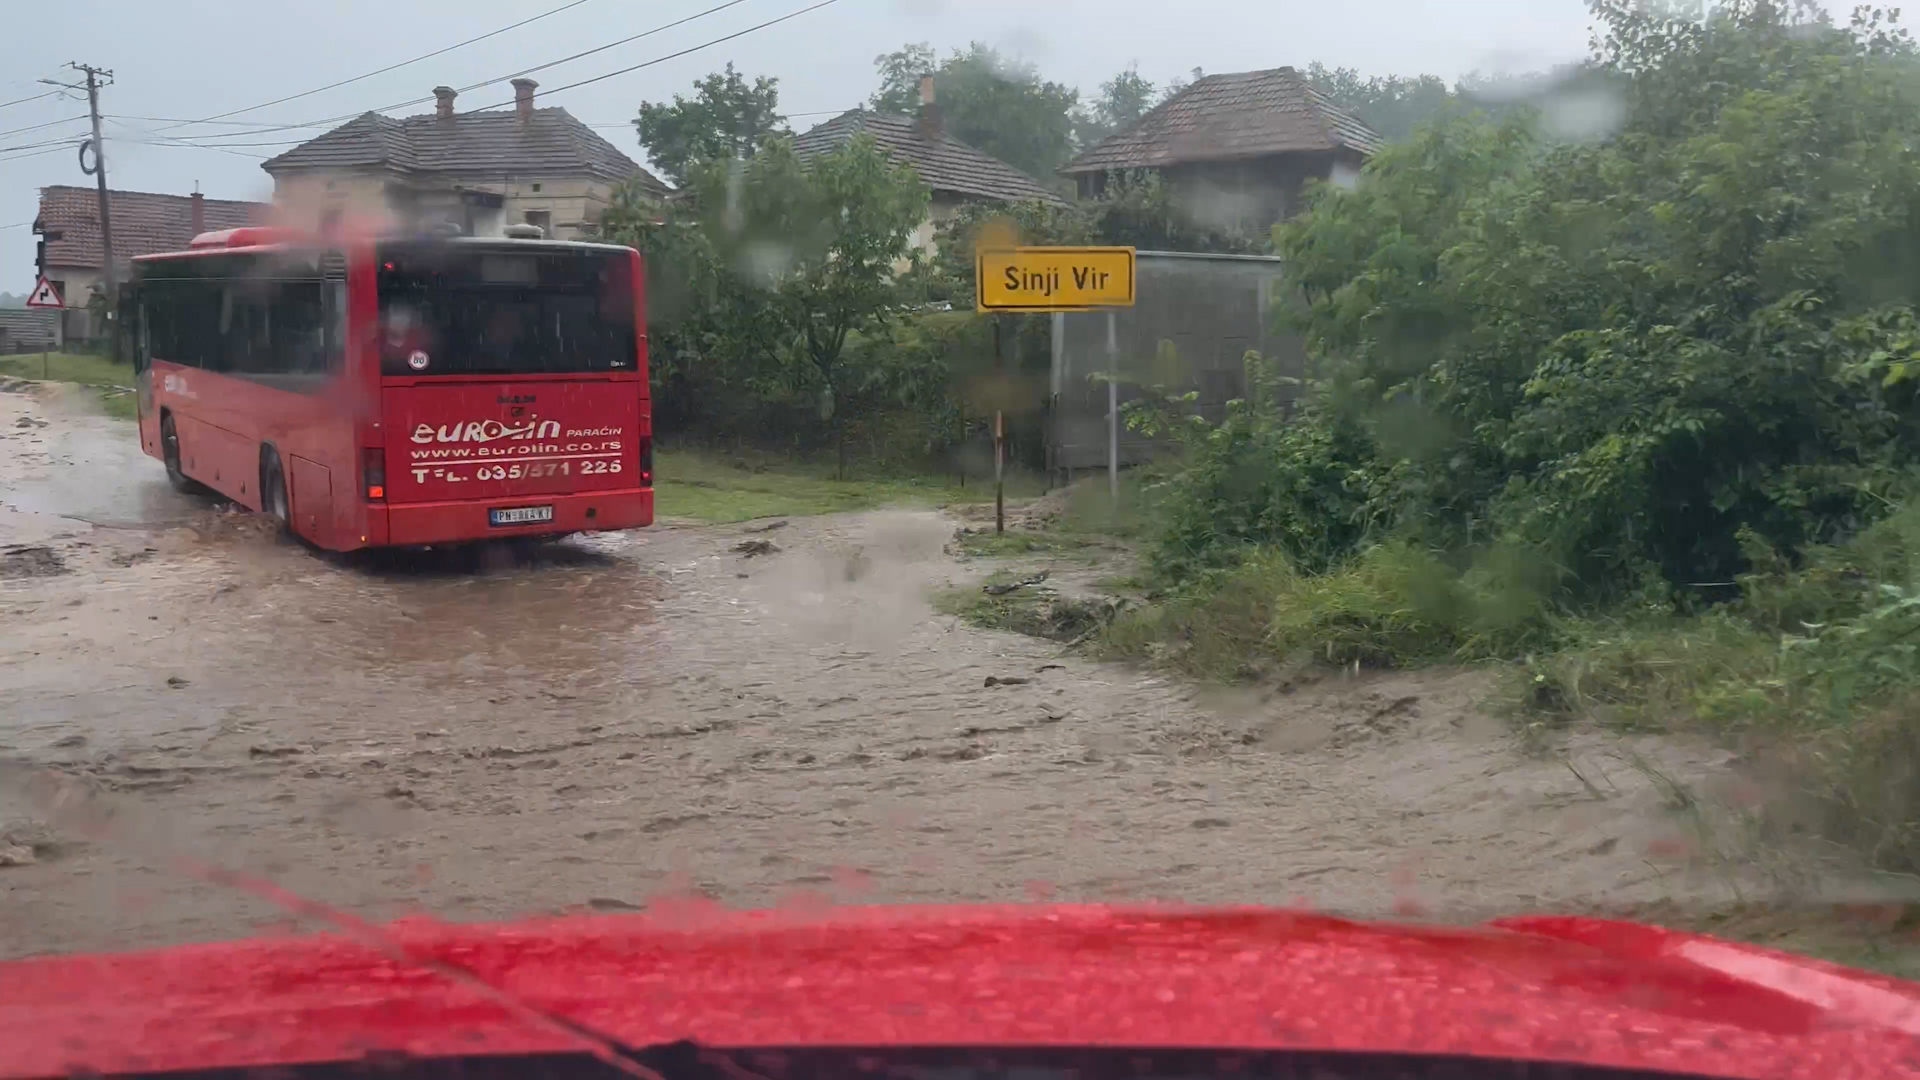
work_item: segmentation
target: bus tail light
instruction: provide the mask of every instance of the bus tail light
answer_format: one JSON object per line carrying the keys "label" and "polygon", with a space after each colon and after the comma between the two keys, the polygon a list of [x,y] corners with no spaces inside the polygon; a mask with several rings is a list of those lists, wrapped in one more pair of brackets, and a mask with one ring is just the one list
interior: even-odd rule
{"label": "bus tail light", "polygon": [[650,436],[640,437],[639,444],[639,484],[643,487],[652,487],[654,466],[653,459],[653,444]]}
{"label": "bus tail light", "polygon": [[374,447],[364,447],[362,455],[365,497],[370,501],[384,501],[386,497],[383,449]]}

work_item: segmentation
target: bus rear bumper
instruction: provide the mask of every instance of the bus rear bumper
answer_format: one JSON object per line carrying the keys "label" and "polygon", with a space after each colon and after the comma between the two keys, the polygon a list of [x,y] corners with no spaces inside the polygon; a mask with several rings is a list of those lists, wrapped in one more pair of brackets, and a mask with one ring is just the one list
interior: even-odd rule
{"label": "bus rear bumper", "polygon": [[[489,502],[469,501],[404,504],[370,507],[367,546],[411,546],[466,543],[492,539],[521,538],[645,527],[653,523],[654,491],[650,488],[599,491],[575,494],[536,495]],[[549,506],[553,508],[552,521],[510,526],[491,526],[489,511],[498,508]]]}

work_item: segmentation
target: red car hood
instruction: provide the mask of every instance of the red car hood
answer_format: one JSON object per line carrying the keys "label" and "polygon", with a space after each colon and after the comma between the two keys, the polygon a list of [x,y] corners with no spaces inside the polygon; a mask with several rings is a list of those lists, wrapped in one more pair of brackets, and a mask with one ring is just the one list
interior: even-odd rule
{"label": "red car hood", "polygon": [[[249,940],[116,955],[55,957],[0,964],[0,1078],[275,1065],[358,1059],[376,1050],[430,1056],[564,1052],[580,1046],[556,1025],[529,1023],[526,1009],[538,1009],[637,1048],[685,1039],[716,1047],[1185,1047],[1458,1055],[1644,1069],[1716,1077],[1920,1077],[1920,986],[1734,943],[1629,924],[1567,918],[1513,920],[1470,929],[1371,924],[1265,909],[1209,910],[1024,906],[939,908],[842,908],[820,913],[700,911],[487,925],[391,924],[388,952],[338,936]],[[461,968],[526,1008],[446,974]]]}

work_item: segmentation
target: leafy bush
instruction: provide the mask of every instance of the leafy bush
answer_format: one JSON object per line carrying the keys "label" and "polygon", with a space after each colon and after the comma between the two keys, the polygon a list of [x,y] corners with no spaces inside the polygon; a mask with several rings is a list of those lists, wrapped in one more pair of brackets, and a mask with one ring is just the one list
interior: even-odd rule
{"label": "leafy bush", "polygon": [[1304,572],[1272,549],[1254,553],[1232,568],[1204,572],[1155,605],[1123,616],[1107,633],[1107,645],[1119,655],[1154,658],[1203,677],[1239,678],[1271,668],[1307,662],[1344,667],[1399,667],[1439,661],[1472,661],[1509,656],[1548,639],[1553,627],[1537,587],[1538,576],[1509,552],[1489,551],[1463,571],[1432,552],[1399,542],[1374,545],[1327,572]]}
{"label": "leafy bush", "polygon": [[1623,108],[1620,126],[1599,142],[1555,142],[1528,119],[1446,118],[1375,155],[1357,188],[1320,187],[1304,217],[1275,231],[1305,305],[1295,317],[1317,366],[1300,404],[1249,401],[1195,446],[1181,507],[1155,559],[1175,579],[1230,562],[1250,546],[1275,545],[1302,569],[1331,565],[1389,534],[1438,550],[1470,550],[1495,541],[1534,549],[1559,568],[1566,597],[1579,603],[1724,597],[1757,543],[1795,561],[1810,547],[1846,538],[1883,516],[1920,461],[1912,372],[1919,372],[1920,218],[1920,114],[1909,41],[1866,16],[1850,30],[1836,29],[1763,0],[1721,4],[1708,29],[1629,0],[1593,0],[1602,28],[1596,65]]}

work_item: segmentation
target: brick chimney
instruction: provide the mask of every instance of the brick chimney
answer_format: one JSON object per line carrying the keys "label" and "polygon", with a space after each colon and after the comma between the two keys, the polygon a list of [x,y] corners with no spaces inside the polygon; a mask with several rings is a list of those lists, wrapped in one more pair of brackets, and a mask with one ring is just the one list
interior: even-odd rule
{"label": "brick chimney", "polygon": [[935,80],[932,74],[922,75],[919,84],[919,95],[920,99],[918,123],[919,132],[922,138],[929,141],[939,141],[942,131],[942,119],[939,107],[935,99]]}
{"label": "brick chimney", "polygon": [[523,122],[530,120],[533,110],[534,92],[537,86],[537,81],[526,78],[515,78],[511,83],[515,91],[515,99],[516,113]]}
{"label": "brick chimney", "polygon": [[190,234],[195,237],[206,231],[205,226],[204,198],[202,193],[196,190],[190,194]]}
{"label": "brick chimney", "polygon": [[436,100],[436,116],[440,119],[447,119],[452,117],[454,112],[454,103],[457,91],[448,86],[442,85],[434,88],[433,93]]}

